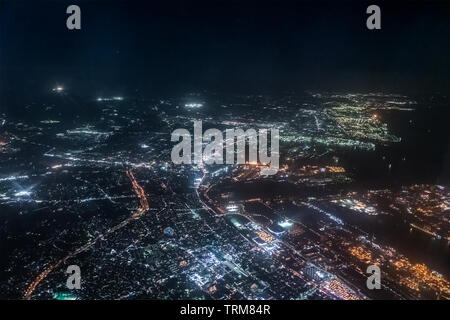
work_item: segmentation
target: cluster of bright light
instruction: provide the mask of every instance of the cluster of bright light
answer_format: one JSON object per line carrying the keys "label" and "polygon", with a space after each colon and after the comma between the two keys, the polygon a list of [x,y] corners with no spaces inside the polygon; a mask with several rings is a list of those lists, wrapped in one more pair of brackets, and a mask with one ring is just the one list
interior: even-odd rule
{"label": "cluster of bright light", "polygon": [[0,178],[0,181],[9,181],[21,179],[27,179],[30,177],[27,175],[24,175],[20,176],[11,176],[3,178]]}
{"label": "cluster of bright light", "polygon": [[212,177],[215,177],[221,174],[221,173],[228,172],[228,167],[224,167],[224,168],[219,169],[212,173],[211,174]]}
{"label": "cluster of bright light", "polygon": [[335,216],[330,213],[325,211],[318,207],[312,204],[308,203],[307,202],[306,206],[319,212],[326,215],[329,218],[337,223],[341,225],[344,225],[344,222],[339,218]]}
{"label": "cluster of bright light", "polygon": [[273,236],[261,230],[261,231],[256,232],[256,233],[259,237],[261,239],[266,243],[270,243],[274,241],[276,239]]}
{"label": "cluster of bright light", "polygon": [[61,92],[65,89],[63,87],[59,86],[57,87],[52,89],[52,91],[57,92]]}
{"label": "cluster of bright light", "polygon": [[51,166],[52,169],[58,169],[64,167],[71,167],[74,165],[70,163],[65,163],[67,164],[59,164]]}
{"label": "cluster of bright light", "polygon": [[238,206],[236,205],[230,205],[225,208],[230,212],[234,212],[238,211]]}
{"label": "cluster of bright light", "polygon": [[194,185],[197,189],[198,188],[202,181],[202,178],[195,178]]}
{"label": "cluster of bright light", "polygon": [[283,221],[282,221],[278,223],[278,225],[284,228],[288,228],[292,226],[293,224],[293,223],[287,220]]}
{"label": "cluster of bright light", "polygon": [[15,193],[15,195],[13,196],[17,197],[30,196],[31,194],[31,192],[27,191],[22,191]]}
{"label": "cluster of bright light", "polygon": [[47,124],[56,124],[61,122],[57,120],[43,120],[39,122],[42,122],[40,123]]}
{"label": "cluster of bright light", "polygon": [[330,291],[346,300],[359,300],[360,298],[355,292],[342,282],[340,280],[336,279],[332,279],[327,285],[327,286]]}
{"label": "cluster of bright light", "polygon": [[0,200],[9,200],[10,199],[6,194],[2,193],[0,193]]}
{"label": "cluster of bright light", "polygon": [[333,200],[332,202],[337,204],[341,206],[352,210],[358,212],[362,213],[366,213],[370,215],[377,215],[376,209],[372,206],[367,205],[363,202],[356,199],[342,199],[338,200]]}
{"label": "cluster of bright light", "polygon": [[122,101],[123,99],[124,98],[120,96],[116,96],[114,97],[108,98],[104,98],[100,97],[96,99],[98,102],[107,101]]}
{"label": "cluster of bright light", "polygon": [[326,275],[322,272],[318,270],[314,273],[320,278],[323,279],[325,276]]}
{"label": "cluster of bright light", "polygon": [[198,274],[199,273],[196,273],[194,274],[189,278],[193,281],[200,287],[202,287],[207,281],[207,279],[206,279]]}
{"label": "cluster of bright light", "polygon": [[199,108],[203,106],[203,104],[199,103],[189,103],[185,104],[185,107],[192,108]]}
{"label": "cluster of bright light", "polygon": [[[77,128],[70,130],[66,130],[66,133],[69,135],[93,135],[106,137],[110,135],[112,133],[110,132],[103,132],[95,130],[95,128],[91,126],[87,125],[87,126]],[[59,136],[63,136],[65,135],[60,133],[56,135]]]}

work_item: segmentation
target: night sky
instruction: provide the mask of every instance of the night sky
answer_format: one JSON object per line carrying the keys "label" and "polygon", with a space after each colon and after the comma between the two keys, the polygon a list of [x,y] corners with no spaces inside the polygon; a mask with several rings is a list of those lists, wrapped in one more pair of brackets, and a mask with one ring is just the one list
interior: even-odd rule
{"label": "night sky", "polygon": [[[382,91],[406,93],[450,92],[449,76],[450,66],[450,1],[396,1],[395,5],[380,1],[250,1],[246,0],[174,1],[42,1],[0,0],[0,89],[2,93],[20,90],[47,90],[58,84],[93,96],[106,90],[127,93],[136,91],[154,93],[193,90],[209,90],[260,93],[311,90],[364,91]],[[371,31],[366,28],[366,7],[371,4],[378,4],[382,11],[382,29]],[[81,7],[82,30],[70,31],[66,28],[66,7],[74,3]]]}

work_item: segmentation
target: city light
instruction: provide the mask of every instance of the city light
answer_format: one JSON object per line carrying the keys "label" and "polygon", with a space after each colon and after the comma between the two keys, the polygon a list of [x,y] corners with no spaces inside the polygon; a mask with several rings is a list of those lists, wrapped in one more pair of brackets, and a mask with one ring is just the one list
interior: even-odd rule
{"label": "city light", "polygon": [[32,194],[31,193],[30,191],[20,191],[16,193],[13,195],[16,197],[28,197]]}
{"label": "city light", "polygon": [[184,107],[191,108],[199,108],[203,107],[203,104],[201,103],[188,103],[184,105],[186,106]]}
{"label": "city light", "polygon": [[64,91],[64,88],[62,86],[58,86],[54,88],[51,90],[54,92],[60,93]]}

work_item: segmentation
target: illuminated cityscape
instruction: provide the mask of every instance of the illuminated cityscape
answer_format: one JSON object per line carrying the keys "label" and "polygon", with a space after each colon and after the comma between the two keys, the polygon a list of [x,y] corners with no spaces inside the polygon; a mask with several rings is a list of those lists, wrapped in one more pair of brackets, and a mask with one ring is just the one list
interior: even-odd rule
{"label": "illuminated cityscape", "polygon": [[[448,16],[448,4],[400,10],[405,15],[396,19],[387,16],[381,30],[368,30],[365,24],[367,6],[304,2],[275,8],[273,4],[218,1],[214,4],[137,4],[130,1],[114,2],[106,9],[102,1],[80,1],[83,28],[72,31],[65,26],[65,5],[42,1],[42,8],[17,2],[10,2],[0,12],[0,176],[0,300],[264,300],[448,300],[450,296],[450,142],[448,123],[450,118]],[[199,145],[196,136],[187,143],[189,151],[208,147],[203,132],[218,132],[211,141],[220,142],[213,155],[240,157],[230,130],[246,132],[279,132],[279,151],[270,140],[270,156],[279,156],[279,167],[250,151],[253,138],[248,135],[241,140],[247,153],[235,162],[208,163],[212,156],[178,164],[173,160],[174,132],[181,129],[180,139],[191,134],[194,124],[202,122]],[[81,271],[81,288],[69,288],[67,267],[76,265]],[[380,270],[379,288],[369,287],[369,266]],[[265,169],[277,167],[273,174],[262,174]],[[62,20],[61,31],[55,27]]]}
{"label": "illuminated cityscape", "polygon": [[[414,247],[417,243],[426,243],[445,256],[450,239],[448,214],[450,207],[450,188],[444,185],[412,184],[380,188],[360,187],[358,171],[350,167],[362,165],[344,158],[352,154],[374,154],[379,147],[386,148],[378,160],[386,179],[395,174],[402,174],[403,156],[388,150],[404,143],[400,130],[396,135],[388,129],[389,115],[393,107],[390,95],[340,95],[338,100],[358,101],[365,109],[355,108],[355,113],[378,114],[377,120],[366,119],[372,126],[359,126],[353,115],[329,116],[338,108],[337,96],[324,94],[303,97],[315,103],[302,110],[273,98],[271,111],[258,115],[250,108],[242,110],[239,103],[231,103],[216,95],[204,96],[205,106],[196,110],[180,109],[177,99],[139,101],[131,97],[90,102],[100,111],[94,121],[69,124],[54,114],[49,101],[42,105],[39,118],[27,123],[2,115],[2,175],[0,179],[0,204],[7,233],[3,235],[9,258],[2,270],[4,297],[32,299],[143,298],[176,299],[448,299],[449,283],[445,259],[429,262],[430,247],[417,257]],[[238,122],[245,129],[246,125],[279,127],[282,137],[309,136],[309,140],[283,141],[281,151],[285,156],[276,175],[259,176],[260,166],[250,163],[242,165],[174,165],[170,160],[170,132],[179,127],[189,127],[196,118],[208,119],[208,106],[222,104],[223,114],[206,122],[224,131]],[[67,293],[64,280],[64,266],[78,264],[83,270],[83,289]],[[394,111],[407,122],[422,112],[416,100],[403,96],[394,98],[404,106]],[[382,290],[368,290],[365,285],[366,267],[377,264],[383,271]],[[232,97],[250,105],[255,96]],[[374,144],[373,148],[364,148],[363,143]],[[147,105],[139,108],[127,105],[130,100],[132,105]]]}

